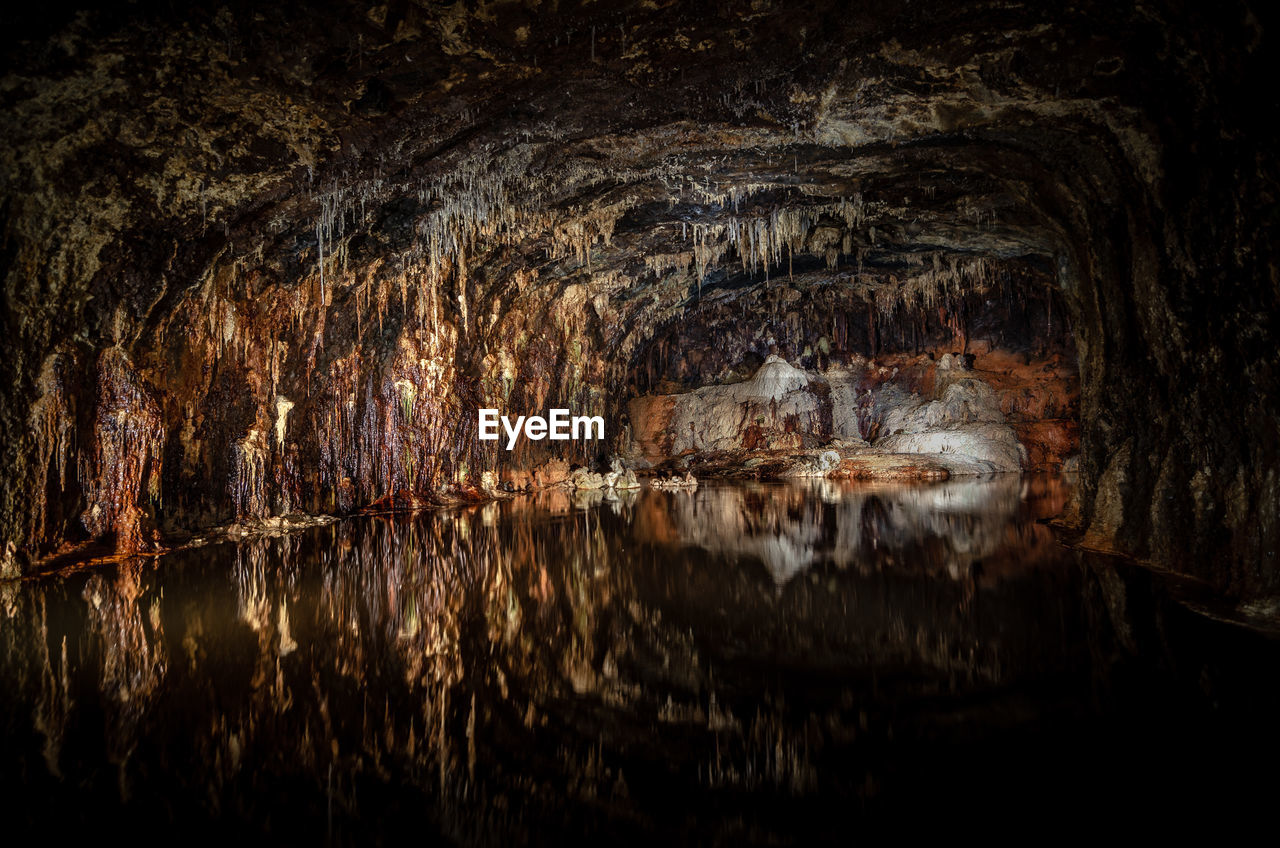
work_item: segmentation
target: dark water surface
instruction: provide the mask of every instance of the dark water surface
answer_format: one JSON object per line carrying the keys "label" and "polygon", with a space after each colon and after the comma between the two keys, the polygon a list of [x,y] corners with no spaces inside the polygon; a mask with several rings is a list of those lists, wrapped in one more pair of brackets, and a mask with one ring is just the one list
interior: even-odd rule
{"label": "dark water surface", "polygon": [[1144,569],[1063,549],[1043,521],[1060,511],[1069,491],[1056,477],[1006,477],[901,488],[833,483],[710,485],[694,493],[645,490],[614,500],[558,492],[460,510],[350,520],[293,535],[225,544],[0,586],[0,814],[6,834],[121,833],[191,842],[361,843],[398,840],[552,844],[599,835],[612,842],[847,843],[862,820],[910,823],[945,812],[983,821],[1015,810],[1176,817],[1191,809],[1267,809],[1275,804],[1280,654],[1275,639],[1197,614],[1180,601],[1184,591]]}

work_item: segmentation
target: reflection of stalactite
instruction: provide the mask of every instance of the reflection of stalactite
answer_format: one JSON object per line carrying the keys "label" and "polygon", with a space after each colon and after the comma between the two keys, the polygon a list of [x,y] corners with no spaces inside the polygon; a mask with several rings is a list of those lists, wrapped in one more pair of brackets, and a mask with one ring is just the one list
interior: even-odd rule
{"label": "reflection of stalactite", "polygon": [[65,635],[60,641],[60,651],[55,672],[49,645],[47,601],[42,595],[39,600],[39,631],[34,640],[41,667],[39,695],[33,707],[33,725],[44,736],[43,757],[50,774],[61,777],[62,773],[60,764],[61,752],[69,715],[73,705],[70,691],[67,641]]}
{"label": "reflection of stalactite", "polygon": [[258,648],[252,676],[253,687],[274,706],[278,706],[284,698],[283,688],[277,678],[279,669],[277,658],[292,651],[285,648],[294,640],[286,629],[288,622],[285,599],[279,599],[277,611],[273,596],[270,574],[273,570],[270,553],[273,546],[267,539],[256,538],[237,545],[233,572],[237,589],[237,617],[251,629],[257,638]]}
{"label": "reflection of stalactite", "polygon": [[[1073,594],[1020,579],[990,598],[1002,614],[975,615],[970,601],[981,580],[965,569],[979,556],[997,580],[1001,550],[1010,549],[1018,568],[1052,553],[1031,524],[1015,522],[1021,492],[999,480],[922,488],[856,487],[821,479],[812,485],[705,487],[692,494],[641,491],[605,509],[603,501],[580,509],[564,491],[413,517],[353,519],[299,537],[255,538],[236,545],[228,575],[228,548],[183,552],[158,576],[134,562],[114,575],[89,574],[73,611],[87,621],[90,640],[49,638],[43,622],[66,618],[20,602],[15,609],[32,623],[0,630],[0,662],[30,664],[31,675],[6,675],[36,702],[48,770],[68,765],[67,728],[103,703],[108,719],[107,761],[119,765],[124,798],[131,784],[163,772],[166,792],[231,800],[246,815],[258,815],[281,778],[347,822],[367,813],[378,783],[430,796],[437,819],[464,835],[486,820],[488,799],[500,795],[536,805],[520,770],[543,749],[520,740],[553,738],[559,747],[551,765],[572,800],[612,803],[627,796],[617,751],[628,743],[629,719],[583,733],[576,715],[617,715],[677,726],[687,768],[704,786],[805,795],[813,790],[821,762],[809,713],[788,708],[778,689],[744,692],[724,684],[725,656],[828,668],[923,669],[894,686],[1003,686],[1025,667],[1042,674],[1041,656],[988,631],[1042,589],[1060,600]],[[164,574],[180,574],[166,602],[183,604],[184,614],[165,618],[173,637],[182,626],[182,673],[170,674],[158,592],[148,588]],[[865,719],[841,701],[823,715],[822,732],[866,734]],[[26,656],[12,648],[15,630],[34,631],[45,654]],[[149,740],[147,769],[134,761],[142,739]],[[155,711],[180,705],[181,723]]]}
{"label": "reflection of stalactite", "polygon": [[113,583],[101,575],[91,576],[83,591],[87,615],[101,658],[101,691],[106,703],[111,704],[107,740],[111,762],[118,764],[125,763],[138,741],[138,729],[145,721],[151,704],[165,679],[168,664],[159,594],[152,594],[141,584],[145,563],[130,559],[119,566]]}

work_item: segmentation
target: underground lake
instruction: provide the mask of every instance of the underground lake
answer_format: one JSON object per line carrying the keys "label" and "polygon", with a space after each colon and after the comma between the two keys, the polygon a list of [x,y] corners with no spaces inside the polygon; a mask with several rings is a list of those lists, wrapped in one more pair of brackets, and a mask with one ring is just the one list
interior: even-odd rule
{"label": "underground lake", "polygon": [[1081,804],[1176,814],[1182,804],[1266,802],[1267,790],[1246,768],[1262,743],[1275,740],[1280,680],[1254,672],[1280,661],[1278,641],[1221,619],[1202,591],[1119,560],[1067,550],[1049,528],[1071,485],[1057,475],[1004,476],[922,485],[824,481],[710,484],[693,491],[550,492],[506,502],[416,514],[359,517],[291,534],[218,544],[5,584],[0,631],[2,787],[14,823],[55,834],[124,826],[144,836],[187,831],[230,837],[248,825],[283,840],[351,844],[408,835],[462,842],[543,843],[594,838],[637,844],[673,839],[762,844],[843,842],[840,823],[852,814],[887,822],[911,822],[923,797],[936,815],[994,803],[1034,812]]}

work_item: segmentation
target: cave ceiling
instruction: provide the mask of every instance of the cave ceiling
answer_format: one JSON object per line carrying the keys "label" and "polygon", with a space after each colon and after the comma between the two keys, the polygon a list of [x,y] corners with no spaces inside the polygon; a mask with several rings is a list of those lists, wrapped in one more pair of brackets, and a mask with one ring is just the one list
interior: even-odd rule
{"label": "cave ceiling", "polygon": [[[652,297],[668,319],[687,305],[707,271],[794,272],[794,253],[817,253],[828,267],[878,283],[879,270],[983,256],[1051,268],[1073,259],[1081,191],[1106,205],[1127,179],[1159,180],[1159,126],[1152,117],[1150,81],[1125,70],[1134,39],[1169,39],[1157,20],[1117,15],[1115,30],[1100,26],[1096,9],[1046,12],[1004,4],[743,5],[696,9],[678,4],[497,4],[476,6],[323,4],[307,9],[250,5],[186,14],[78,13],[48,41],[10,48],[26,64],[5,79],[11,224],[43,227],[41,265],[71,272],[25,280],[47,296],[50,312],[33,311],[23,335],[63,322],[94,323],[87,332],[141,339],[189,292],[227,264],[267,286],[298,287],[338,257],[346,280],[332,282],[339,300],[367,273],[388,281],[425,266],[466,265],[478,300],[510,305],[512,269],[536,271],[540,279],[601,289],[624,311]],[[754,256],[730,242],[746,230]]]}

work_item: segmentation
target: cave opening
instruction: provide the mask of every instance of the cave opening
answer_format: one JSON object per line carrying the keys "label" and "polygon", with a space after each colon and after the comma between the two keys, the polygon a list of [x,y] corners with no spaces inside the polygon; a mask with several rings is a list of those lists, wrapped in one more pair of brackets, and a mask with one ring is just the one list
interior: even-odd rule
{"label": "cave opening", "polygon": [[0,364],[0,816],[20,833],[81,835],[115,823],[156,839],[188,823],[205,833],[349,843],[413,833],[465,844],[588,840],[777,843],[838,842],[848,810],[881,822],[930,808],[964,813],[994,796],[1035,811],[1263,808],[1276,787],[1246,766],[1257,750],[1276,751],[1280,516],[1280,285],[1273,245],[1280,167],[1270,138],[1273,13],[1256,3],[971,3],[602,2],[78,4],[0,12],[0,275],[5,279]]}

